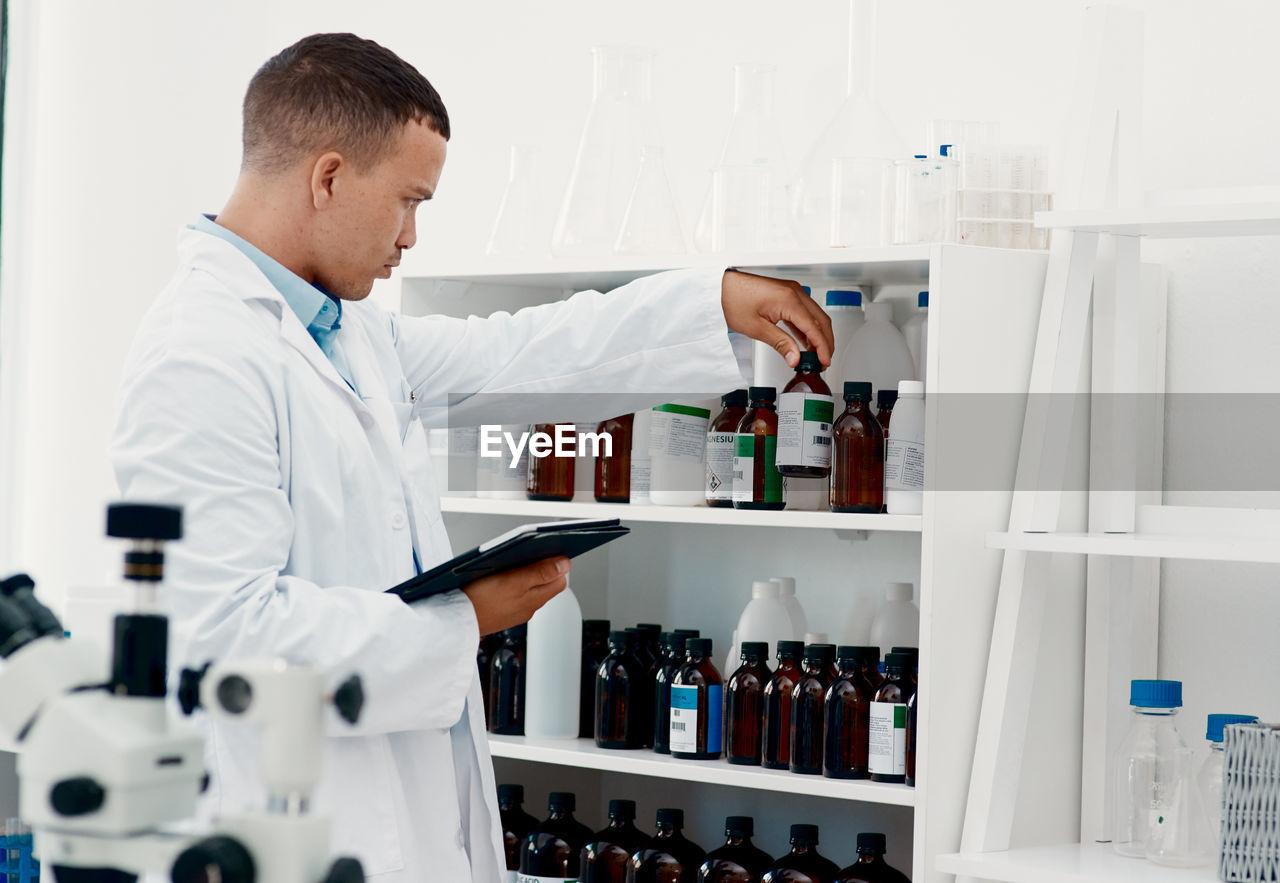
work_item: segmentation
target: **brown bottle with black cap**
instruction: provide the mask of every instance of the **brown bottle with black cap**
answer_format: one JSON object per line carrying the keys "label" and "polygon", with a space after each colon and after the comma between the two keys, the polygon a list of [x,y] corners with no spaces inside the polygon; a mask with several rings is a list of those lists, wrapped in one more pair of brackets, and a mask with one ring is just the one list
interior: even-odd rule
{"label": "brown bottle with black cap", "polygon": [[581,849],[592,836],[590,829],[576,820],[573,815],[576,802],[575,795],[570,792],[551,792],[548,801],[549,814],[547,819],[534,826],[526,837],[521,852],[520,869],[516,883],[569,883],[579,880]]}
{"label": "brown bottle with black cap", "polygon": [[757,883],[773,861],[769,854],[754,846],[751,839],[754,832],[753,819],[749,816],[731,816],[726,819],[725,828],[726,844],[708,853],[698,872],[697,883]]}
{"label": "brown bottle with black cap", "polygon": [[706,500],[708,506],[716,508],[733,508],[733,475],[737,428],[748,407],[748,390],[738,389],[721,397],[722,411],[714,417],[709,425],[705,452]]}
{"label": "brown bottle with black cap", "polygon": [[684,813],[682,809],[662,808],[657,811],[657,833],[648,844],[633,855],[628,864],[627,883],[696,883],[698,869],[705,858],[705,850],[683,836]]}
{"label": "brown bottle with black cap", "polygon": [[749,387],[750,404],[737,429],[733,482],[733,507],[740,509],[780,510],[785,508],[785,484],[776,464],[778,433],[778,417],[775,404],[776,387]]}
{"label": "brown bottle with black cap", "polygon": [[610,749],[640,749],[642,741],[638,733],[636,709],[639,691],[645,687],[642,668],[631,652],[632,634],[626,631],[610,631],[609,640],[610,651],[597,670],[595,686],[595,742],[598,747]]}
{"label": "brown bottle with black cap", "polygon": [[840,867],[818,853],[819,831],[818,826],[809,824],[793,824],[790,829],[792,850],[777,860],[762,876],[762,883],[834,883]]}
{"label": "brown bottle with black cap", "polygon": [[609,652],[608,640],[610,629],[610,620],[589,619],[583,621],[583,641],[580,680],[580,719],[579,738],[592,738],[594,734],[596,675],[600,665]]}
{"label": "brown bottle with black cap", "polygon": [[495,653],[491,662],[489,682],[490,702],[489,731],[495,734],[508,735],[524,735],[525,683],[525,647],[527,626],[523,624],[504,631],[504,643]]}
{"label": "brown bottle with black cap", "polygon": [[628,503],[630,499],[630,483],[632,434],[634,414],[627,414],[599,423],[596,430],[599,435],[607,434],[610,439],[610,456],[598,455],[595,460],[594,495],[597,502],[612,503]]}
{"label": "brown bottle with black cap", "polygon": [[685,662],[673,676],[671,688],[671,719],[669,745],[672,757],[695,760],[719,759],[722,754],[722,742],[723,686],[721,677],[710,658],[713,647],[712,640],[707,638],[695,638],[687,640]]}
{"label": "brown bottle with black cap", "polygon": [[524,790],[522,785],[514,784],[500,784],[497,788],[500,819],[503,835],[503,840],[508,883],[514,883],[519,867],[521,849],[528,833],[537,823],[537,819],[523,810]]}
{"label": "brown bottle with black cap", "polygon": [[816,352],[807,351],[800,354],[794,377],[787,383],[777,401],[778,424],[777,469],[783,476],[826,478],[830,473],[832,458],[832,425],[835,413],[832,392],[821,376],[822,366]]}
{"label": "brown bottle with black cap", "polygon": [[791,737],[791,772],[819,776],[822,772],[824,742],[825,698],[832,681],[832,668],[837,650],[832,644],[810,644],[805,649],[802,674],[793,690]]}
{"label": "brown bottle with black cap", "polygon": [[[531,449],[529,455],[530,460],[526,488],[528,499],[538,501],[570,501],[574,494],[574,476],[575,456],[556,456],[553,449],[544,456],[534,456]],[[554,439],[557,425],[563,425],[572,428],[576,439],[576,424],[534,424],[533,434],[544,434]]]}
{"label": "brown bottle with black cap", "polygon": [[910,878],[901,872],[887,864],[884,858],[886,850],[886,839],[883,833],[858,833],[857,838],[857,861],[852,865],[841,870],[836,879],[836,883],[910,883]]}
{"label": "brown bottle with black cap", "polygon": [[625,883],[630,857],[647,844],[650,838],[634,826],[636,807],[634,800],[610,800],[608,814],[609,822],[606,828],[596,833],[582,849],[580,865],[581,869],[580,883]]}
{"label": "brown bottle with black cap", "polygon": [[885,434],[879,422],[868,406],[872,389],[871,382],[850,382],[844,384],[845,409],[836,420],[832,431],[833,457],[830,490],[830,509],[835,512],[878,513],[883,509]]}
{"label": "brown bottle with black cap", "polygon": [[879,648],[866,646],[839,646],[837,653],[838,675],[828,691],[825,702],[825,746],[823,764],[823,775],[829,778],[864,779],[869,777],[868,760],[868,734],[870,705],[875,689],[865,676],[868,665],[874,667],[879,658]]}
{"label": "brown bottle with black cap", "polygon": [[767,664],[768,643],[747,641],[741,644],[741,665],[730,677],[725,689],[725,751],[730,764],[759,765],[761,761],[761,739],[763,715],[763,691],[772,674]]}
{"label": "brown bottle with black cap", "polygon": [[777,643],[777,667],[763,689],[763,718],[761,732],[761,763],[766,769],[789,769],[791,753],[791,712],[794,689],[802,674],[798,661],[805,648],[802,641],[783,640]]}

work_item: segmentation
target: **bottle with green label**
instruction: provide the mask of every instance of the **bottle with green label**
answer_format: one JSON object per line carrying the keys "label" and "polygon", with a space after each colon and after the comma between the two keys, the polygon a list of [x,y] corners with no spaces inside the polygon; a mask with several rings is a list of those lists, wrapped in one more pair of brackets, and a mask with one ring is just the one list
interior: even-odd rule
{"label": "bottle with green label", "polygon": [[906,774],[906,735],[908,704],[915,687],[907,672],[913,661],[909,655],[891,652],[885,657],[886,678],[875,693],[870,707],[868,740],[869,746],[868,766],[873,782],[904,783]]}
{"label": "bottle with green label", "polygon": [[777,468],[783,476],[821,478],[830,475],[832,456],[832,425],[834,417],[834,397],[821,375],[823,369],[816,352],[809,351],[801,354],[793,377],[784,388],[778,400],[777,411],[778,417]]}
{"label": "bottle with green label", "polygon": [[686,641],[686,661],[672,679],[669,746],[672,757],[699,760],[719,759],[722,753],[723,680],[711,660],[712,640],[705,638],[694,638]]}
{"label": "bottle with green label", "polygon": [[705,473],[705,497],[708,507],[732,508],[733,476],[737,428],[748,407],[748,390],[738,389],[721,397],[722,411],[711,421],[706,440]]}
{"label": "bottle with green label", "polygon": [[785,483],[776,466],[778,435],[778,415],[776,409],[776,387],[749,387],[750,404],[737,429],[733,482],[733,504],[736,509],[752,509],[780,510],[785,508]]}

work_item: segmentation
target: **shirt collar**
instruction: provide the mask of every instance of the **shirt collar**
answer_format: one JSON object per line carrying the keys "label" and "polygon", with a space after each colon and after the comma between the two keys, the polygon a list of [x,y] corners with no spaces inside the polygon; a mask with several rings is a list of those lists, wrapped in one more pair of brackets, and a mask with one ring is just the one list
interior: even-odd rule
{"label": "shirt collar", "polygon": [[341,303],[318,286],[307,282],[253,245],[226,228],[216,224],[215,216],[201,214],[190,228],[215,236],[235,246],[251,260],[279,292],[305,328],[310,332],[336,331],[340,327]]}

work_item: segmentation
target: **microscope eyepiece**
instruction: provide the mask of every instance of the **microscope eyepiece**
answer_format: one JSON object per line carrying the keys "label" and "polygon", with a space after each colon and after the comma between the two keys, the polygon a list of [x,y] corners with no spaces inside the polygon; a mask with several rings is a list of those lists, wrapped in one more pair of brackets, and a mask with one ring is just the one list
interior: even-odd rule
{"label": "microscope eyepiece", "polygon": [[20,649],[40,637],[32,625],[30,619],[22,608],[9,598],[0,596],[0,658],[7,658]]}
{"label": "microscope eyepiece", "polygon": [[34,596],[34,581],[26,574],[17,574],[0,582],[0,595],[22,610],[30,621],[30,626],[39,637],[52,636],[61,637],[64,633],[63,627],[55,615]]}

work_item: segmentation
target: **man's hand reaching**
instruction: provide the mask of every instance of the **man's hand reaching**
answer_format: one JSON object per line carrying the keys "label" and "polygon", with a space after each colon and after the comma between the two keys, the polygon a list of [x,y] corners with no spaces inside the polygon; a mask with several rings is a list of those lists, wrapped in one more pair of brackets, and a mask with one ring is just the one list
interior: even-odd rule
{"label": "man's hand reaching", "polygon": [[469,584],[462,590],[473,603],[481,636],[526,623],[540,607],[566,587],[570,561],[566,556],[546,559],[524,567],[481,578]]}
{"label": "man's hand reaching", "polygon": [[722,306],[728,328],[769,344],[783,356],[789,366],[796,367],[801,351],[815,350],[823,366],[830,366],[834,343],[831,321],[825,312],[813,299],[805,295],[799,283],[730,270],[725,272],[722,283]]}

